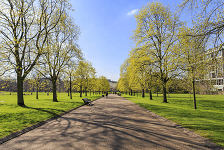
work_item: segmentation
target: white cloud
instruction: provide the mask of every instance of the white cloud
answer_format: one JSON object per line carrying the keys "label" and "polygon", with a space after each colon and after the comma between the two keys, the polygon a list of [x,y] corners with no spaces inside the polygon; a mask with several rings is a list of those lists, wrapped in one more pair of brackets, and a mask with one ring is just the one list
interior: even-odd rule
{"label": "white cloud", "polygon": [[138,9],[135,9],[127,13],[128,17],[129,16],[133,15],[137,13]]}

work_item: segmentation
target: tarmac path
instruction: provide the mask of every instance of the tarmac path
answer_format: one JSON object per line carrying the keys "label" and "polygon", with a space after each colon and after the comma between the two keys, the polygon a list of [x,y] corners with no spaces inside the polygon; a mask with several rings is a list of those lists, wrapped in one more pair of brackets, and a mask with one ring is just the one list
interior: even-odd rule
{"label": "tarmac path", "polygon": [[185,149],[190,150],[205,150],[214,149],[214,144],[195,134],[190,132],[184,132],[183,129],[177,128],[176,124],[167,121],[161,117],[159,117],[153,113],[144,109],[130,101],[110,93],[109,98],[101,98],[95,101],[89,106],[86,105],[76,109],[66,114],[22,135],[6,142],[0,145],[0,150],[11,150],[38,149],[45,150],[49,149],[60,150],[105,150],[145,150],[149,149],[158,150],[168,149],[177,150],[181,150]]}

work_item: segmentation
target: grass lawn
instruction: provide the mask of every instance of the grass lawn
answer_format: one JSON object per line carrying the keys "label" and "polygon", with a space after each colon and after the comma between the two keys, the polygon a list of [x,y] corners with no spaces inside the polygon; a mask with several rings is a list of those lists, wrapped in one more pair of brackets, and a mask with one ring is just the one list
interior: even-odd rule
{"label": "grass lawn", "polygon": [[[93,95],[91,92],[91,96],[90,96],[89,92],[87,97],[83,95],[81,99],[79,96],[79,93],[72,93],[73,99],[69,99],[71,98],[66,94],[68,93],[57,93],[59,102],[53,102],[53,93],[49,93],[49,97],[46,93],[39,92],[39,99],[36,99],[36,96],[34,92],[32,96],[31,93],[25,93],[30,95],[24,95],[24,102],[26,106],[27,107],[21,107],[17,105],[17,96],[16,92],[12,92],[12,95],[9,95],[9,92],[4,92],[0,93],[0,138],[4,137],[12,133],[33,125],[37,123],[45,120],[72,109],[82,105],[84,104],[82,98],[89,98],[89,99],[94,100],[102,96],[103,95],[96,94]],[[2,93],[6,94],[2,96]]]}
{"label": "grass lawn", "polygon": [[130,96],[122,93],[122,96],[131,101],[157,114],[178,124],[193,131],[202,136],[223,147],[224,147],[224,95],[196,95],[197,104],[197,108],[195,111],[193,107],[193,102],[192,95],[186,94],[170,94],[170,98],[168,98],[168,103],[162,103],[163,99],[162,94],[159,94],[159,97],[156,97],[156,94],[153,94],[153,100],[149,100],[149,94],[144,98],[141,97],[141,94],[135,94],[135,96]]}

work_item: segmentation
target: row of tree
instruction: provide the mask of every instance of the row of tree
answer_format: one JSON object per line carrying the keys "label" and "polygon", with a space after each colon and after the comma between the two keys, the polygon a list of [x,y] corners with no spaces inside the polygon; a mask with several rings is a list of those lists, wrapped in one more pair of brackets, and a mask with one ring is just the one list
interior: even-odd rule
{"label": "row of tree", "polygon": [[110,86],[109,82],[106,77],[102,76],[96,77],[96,72],[95,68],[93,68],[91,63],[87,61],[79,61],[78,65],[77,67],[73,66],[74,67],[72,70],[70,69],[67,70],[67,72],[63,77],[67,84],[66,85],[70,94],[70,98],[72,98],[72,92],[71,94],[72,89],[75,89],[76,91],[80,91],[80,97],[82,97],[82,92],[83,90],[86,94],[87,97],[87,91],[89,91],[91,95],[91,91],[93,92],[98,91],[100,95],[100,92],[105,92],[110,90]]}
{"label": "row of tree", "polygon": [[[163,102],[167,104],[167,87],[171,86],[173,81],[184,81],[187,88],[191,87],[193,93],[194,107],[196,110],[195,85],[196,80],[205,79],[205,75],[209,72],[216,59],[211,59],[217,57],[211,57],[206,49],[211,48],[211,44],[215,43],[220,45],[220,41],[210,40],[214,33],[218,38],[222,31],[212,32],[208,32],[215,28],[208,20],[208,16],[204,16],[201,14],[197,14],[198,9],[190,8],[197,17],[192,23],[192,27],[187,27],[186,23],[179,20],[179,13],[174,13],[171,11],[169,6],[165,6],[158,2],[152,2],[141,8],[135,16],[137,25],[133,35],[131,38],[135,44],[135,46],[130,52],[129,56],[121,66],[120,77],[118,84],[118,88],[120,91],[131,90],[142,90],[142,94],[144,98],[144,90],[148,89],[150,93],[150,100],[152,96],[151,92],[152,88],[158,89],[157,88],[162,87],[163,95]],[[191,6],[197,1],[188,1],[186,0],[179,7],[183,11],[187,5]],[[206,10],[209,5],[215,5],[209,1],[203,1],[195,6],[207,4]],[[219,14],[219,18],[216,23],[222,23],[222,14]],[[215,14],[212,19],[216,19]],[[217,48],[222,49],[222,43],[221,46]],[[223,7],[221,3],[219,7]],[[217,52],[213,55],[216,56]],[[218,8],[217,4],[215,8]]]}
{"label": "row of tree", "polygon": [[[80,61],[79,64],[84,64],[85,62],[86,66],[80,66],[76,68],[71,72],[63,72],[61,76],[57,79],[56,86],[56,91],[59,92],[68,92],[68,97],[69,95],[72,100],[72,92],[78,92],[80,93],[80,97],[82,97],[82,93],[85,92],[87,97],[87,91],[94,94],[94,92],[98,92],[98,94],[105,92],[110,90],[110,86],[108,81],[105,76],[96,77],[96,72],[94,68],[90,65],[91,63]],[[38,100],[38,92],[53,92],[53,85],[51,81],[47,78],[39,73],[39,74],[38,78],[34,78],[33,76],[29,77],[29,76],[24,80],[24,84],[23,91],[26,92],[36,92],[36,97]],[[15,79],[7,78],[3,78],[1,79],[0,80],[0,91],[4,91],[15,92],[17,91],[17,87],[16,89],[17,84]],[[87,69],[92,67],[92,71]],[[84,72],[80,72],[81,69]]]}
{"label": "row of tree", "polygon": [[[0,2],[0,7],[2,8],[0,11],[0,35],[1,47],[0,60],[1,66],[5,69],[1,69],[2,76],[6,73],[16,73],[18,105],[24,106],[23,91],[23,83],[29,74],[39,75],[34,71],[45,70],[45,74],[49,74],[51,80],[53,85],[53,91],[57,90],[55,84],[59,74],[73,57],[80,58],[79,55],[81,52],[76,43],[79,33],[79,28],[74,24],[72,19],[69,15],[69,10],[71,6],[69,2],[65,0],[45,0],[47,1],[39,0],[38,1],[32,0],[8,0]],[[54,101],[56,101],[56,93],[54,92]]]}
{"label": "row of tree", "polygon": [[[68,92],[68,97],[69,95],[71,100],[72,98],[72,92],[78,92],[80,93],[80,97],[82,97],[82,93],[85,93],[85,96],[87,96],[87,92],[91,93],[98,92],[98,94],[109,91],[110,90],[110,86],[107,78],[103,76],[98,76],[97,78],[95,69],[90,62],[84,60],[80,60],[77,65],[78,66],[73,66],[73,70],[66,68],[66,70],[62,72],[61,73],[56,82],[56,92]],[[38,92],[53,92],[54,94],[53,82],[44,74],[43,76],[41,70],[38,70],[37,74],[35,75],[31,73],[24,81],[23,93],[24,92],[36,92],[36,99],[38,99]],[[3,77],[5,78],[0,79],[0,91],[6,91],[13,92],[17,91],[17,84],[16,79],[14,79],[7,77]]]}
{"label": "row of tree", "polygon": [[53,93],[53,101],[57,102],[56,87],[59,77],[69,79],[70,85],[70,90],[74,79],[79,81],[75,83],[78,83],[80,87],[80,92],[84,88],[92,86],[90,80],[95,77],[95,70],[89,62],[84,60],[83,55],[77,43],[80,32],[79,27],[74,24],[74,20],[68,15],[72,7],[68,0],[6,0],[0,2],[0,44],[0,75],[3,76],[16,75],[17,93],[17,101],[18,105],[23,106],[24,105],[23,91],[24,81],[28,80],[36,85],[36,91],[38,91],[39,83],[42,78],[46,79],[45,81],[51,81]]}

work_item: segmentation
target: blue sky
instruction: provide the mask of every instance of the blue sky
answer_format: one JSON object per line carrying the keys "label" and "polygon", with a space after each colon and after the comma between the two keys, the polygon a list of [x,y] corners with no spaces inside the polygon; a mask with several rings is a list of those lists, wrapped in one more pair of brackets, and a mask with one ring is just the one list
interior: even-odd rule
{"label": "blue sky", "polygon": [[[81,31],[81,35],[79,39],[78,43],[84,54],[85,59],[91,62],[96,70],[98,77],[102,75],[106,77],[115,81],[118,81],[120,72],[120,66],[128,56],[130,50],[133,45],[132,40],[130,40],[130,36],[134,33],[132,31],[136,28],[136,24],[135,20],[134,13],[137,13],[140,8],[148,2],[153,2],[149,0],[72,0],[70,1],[73,6],[74,12],[71,12],[71,15],[74,19],[76,24],[80,27]],[[160,2],[173,8],[174,4],[176,5],[181,3],[181,0],[160,0]]]}

